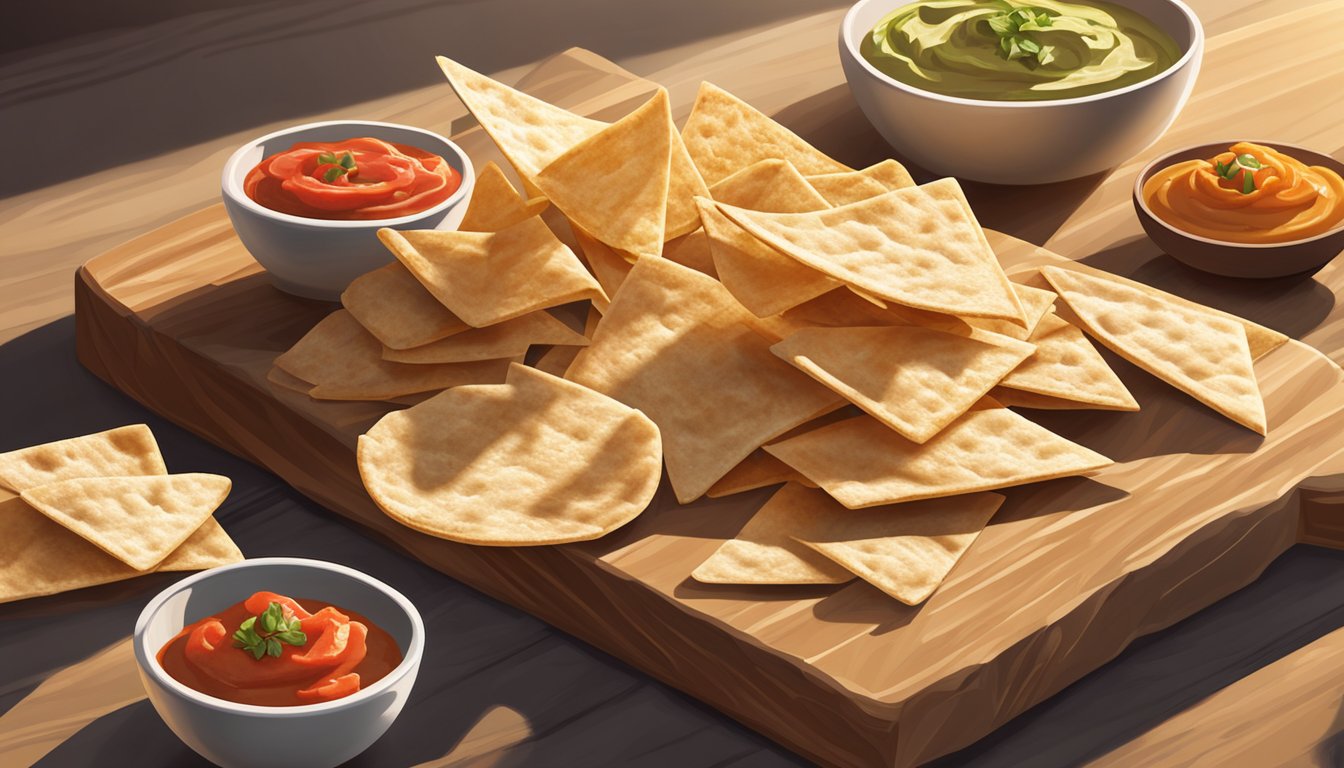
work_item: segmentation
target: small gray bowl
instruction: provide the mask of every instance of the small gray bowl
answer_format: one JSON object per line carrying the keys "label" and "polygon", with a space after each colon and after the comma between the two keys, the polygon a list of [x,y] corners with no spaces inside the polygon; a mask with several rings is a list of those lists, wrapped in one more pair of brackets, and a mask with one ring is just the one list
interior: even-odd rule
{"label": "small gray bowl", "polygon": [[[386,732],[405,704],[418,674],[425,643],[425,629],[418,611],[405,596],[384,583],[342,565],[300,558],[261,558],[205,571],[174,584],[152,599],[138,617],[133,638],[134,653],[148,698],[169,728],[195,752],[224,768],[327,768],[341,764],[368,748]],[[261,590],[328,602],[362,614],[391,634],[403,653],[403,661],[385,677],[354,694],[334,701],[291,707],[269,707],[234,703],[193,690],[169,676],[156,659],[159,650],[188,624],[221,611]]]}
{"label": "small gray bowl", "polygon": [[[1178,261],[1200,271],[1227,277],[1270,279],[1316,272],[1344,251],[1344,225],[1314,237],[1281,243],[1247,244],[1211,239],[1185,232],[1161,220],[1148,208],[1143,195],[1143,186],[1154,174],[1170,165],[1192,159],[1205,159],[1215,156],[1240,140],[1226,140],[1182,148],[1157,158],[1142,169],[1136,177],[1132,195],[1135,211],[1146,234],[1164,251]],[[1278,150],[1309,165],[1320,165],[1344,176],[1344,163],[1330,156],[1299,146],[1274,142],[1254,140],[1252,142]]]}
{"label": "small gray bowl", "polygon": [[[291,294],[334,302],[353,279],[390,262],[394,257],[380,242],[375,234],[379,228],[453,230],[462,222],[475,180],[473,165],[466,153],[451,140],[430,131],[392,123],[347,120],[310,123],[272,132],[240,147],[225,163],[222,176],[222,198],[235,231],[254,258],[267,269],[276,287]],[[243,191],[243,182],[250,171],[264,158],[289,149],[294,143],[335,141],[364,136],[410,145],[442,156],[462,177],[458,190],[446,200],[420,213],[403,217],[375,220],[329,220],[308,218],[272,211],[249,198]]]}

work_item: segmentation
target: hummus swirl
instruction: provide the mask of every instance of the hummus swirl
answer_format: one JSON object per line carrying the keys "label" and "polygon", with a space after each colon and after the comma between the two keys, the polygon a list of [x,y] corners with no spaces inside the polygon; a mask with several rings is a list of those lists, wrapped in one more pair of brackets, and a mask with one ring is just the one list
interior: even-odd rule
{"label": "hummus swirl", "polygon": [[[1210,239],[1252,244],[1279,243],[1314,237],[1344,224],[1344,179],[1328,168],[1307,165],[1272,148],[1242,141],[1211,160],[1193,160],[1172,164],[1146,180],[1142,192],[1145,203],[1155,216],[1179,230]],[[1249,155],[1255,168],[1229,165]],[[1248,184],[1243,175],[1252,174]]]}
{"label": "hummus swirl", "polygon": [[[1117,89],[1148,79],[1170,68],[1182,53],[1168,35],[1141,15],[1112,3],[1094,2],[1083,4],[1045,0],[924,0],[900,7],[882,19],[862,41],[860,55],[890,77],[923,90],[970,99],[1016,101],[1074,98]],[[1029,13],[1033,20],[1004,32],[1004,19],[1022,9],[1013,22]],[[1010,41],[1018,42],[1031,51],[1044,50],[1043,54],[1006,53]]]}

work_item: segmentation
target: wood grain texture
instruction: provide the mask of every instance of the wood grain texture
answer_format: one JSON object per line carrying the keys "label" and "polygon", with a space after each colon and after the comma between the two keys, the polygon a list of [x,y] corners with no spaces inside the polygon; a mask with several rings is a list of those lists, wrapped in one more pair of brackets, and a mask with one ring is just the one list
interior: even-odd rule
{"label": "wood grain texture", "polygon": [[1338,630],[1284,658],[1245,677],[1121,747],[1088,764],[1092,768],[1123,768],[1140,765],[1224,766],[1244,765],[1271,768],[1292,766],[1334,768],[1344,763],[1344,630]]}
{"label": "wood grain texture", "polygon": [[[272,289],[214,206],[90,261],[79,274],[76,289],[79,357],[91,370],[191,430],[263,465],[317,501],[384,534],[430,565],[574,633],[816,759],[839,765],[914,765],[966,745],[1115,656],[1134,638],[1167,626],[1250,582],[1297,538],[1300,498],[1294,487],[1341,451],[1331,437],[1344,425],[1344,374],[1322,354],[1292,341],[1256,364],[1271,428],[1263,442],[1125,363],[1110,359],[1145,409],[1139,414],[1042,414],[1046,426],[1122,462],[1095,477],[1039,484],[1009,491],[1009,502],[938,593],[920,609],[902,607],[863,584],[830,590],[713,588],[690,581],[688,573],[746,520],[767,494],[754,493],[677,508],[665,487],[641,519],[601,541],[561,547],[508,550],[457,546],[401,528],[381,514],[364,494],[353,466],[354,439],[385,410],[378,404],[319,403],[265,383],[269,362],[329,310],[328,305],[291,298]],[[649,88],[589,54],[576,51],[542,66],[528,79],[534,93],[586,113],[625,108]],[[998,234],[994,245],[1011,272],[1025,272],[1055,255]],[[475,157],[490,152],[478,130],[459,138]],[[605,89],[574,88],[587,70]]]}

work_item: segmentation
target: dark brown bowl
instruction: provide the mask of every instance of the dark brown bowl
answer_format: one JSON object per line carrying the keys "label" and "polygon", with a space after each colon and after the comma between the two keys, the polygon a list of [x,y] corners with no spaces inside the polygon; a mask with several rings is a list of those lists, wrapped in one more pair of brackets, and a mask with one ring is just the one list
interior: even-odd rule
{"label": "dark brown bowl", "polygon": [[[1134,208],[1147,235],[1171,257],[1195,269],[1218,275],[1241,278],[1275,278],[1316,272],[1344,251],[1344,225],[1312,238],[1272,244],[1243,244],[1206,238],[1182,231],[1161,220],[1150,211],[1143,198],[1142,189],[1145,182],[1159,170],[1175,163],[1193,159],[1206,159],[1224,151],[1240,139],[1187,147],[1162,156],[1149,163],[1137,176],[1132,196]],[[1330,156],[1294,145],[1264,141],[1253,141],[1280,151],[1309,165],[1320,165],[1344,176],[1344,163]]]}

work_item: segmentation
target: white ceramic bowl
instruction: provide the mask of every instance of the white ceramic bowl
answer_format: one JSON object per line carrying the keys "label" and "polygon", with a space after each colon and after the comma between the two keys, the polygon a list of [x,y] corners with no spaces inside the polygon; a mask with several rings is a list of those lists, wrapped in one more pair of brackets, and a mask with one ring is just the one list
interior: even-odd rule
{"label": "white ceramic bowl", "polygon": [[[422,129],[390,123],[351,120],[309,123],[270,133],[240,147],[225,163],[222,176],[222,198],[234,229],[253,257],[268,270],[276,287],[284,291],[309,298],[335,301],[354,278],[390,262],[394,258],[375,236],[378,228],[454,230],[463,218],[475,179],[473,165],[464,151],[449,139]],[[364,136],[410,145],[439,155],[462,175],[459,189],[445,201],[422,212],[408,216],[388,219],[353,221],[312,219],[273,211],[251,200],[243,191],[244,178],[263,158],[288,149],[297,142],[335,141]]]}
{"label": "white ceramic bowl", "polygon": [[[426,633],[419,613],[407,598],[384,583],[345,566],[300,558],[261,558],[205,571],[180,581],[153,598],[138,617],[133,640],[136,661],[149,700],[170,729],[194,751],[224,768],[325,768],[338,765],[367,749],[385,732],[399,714],[412,689],[423,655]],[[403,653],[403,661],[391,673],[358,692],[335,701],[291,707],[272,707],[238,704],[200,693],[171,678],[157,661],[157,652],[186,625],[218,612],[261,590],[324,601],[361,613],[393,636]]]}
{"label": "white ceramic bowl", "polygon": [[848,11],[841,25],[839,47],[843,69],[852,93],[867,118],[892,147],[907,158],[935,173],[997,184],[1042,184],[1081,177],[1116,167],[1155,141],[1172,123],[1187,100],[1199,71],[1204,49],[1204,31],[1194,12],[1179,0],[1115,0],[1152,21],[1172,37],[1183,54],[1172,67],[1147,80],[1104,93],[1060,100],[1018,102],[979,100],[935,94],[898,81],[884,74],[860,56],[860,43],[878,21],[910,0],[860,0]]}

